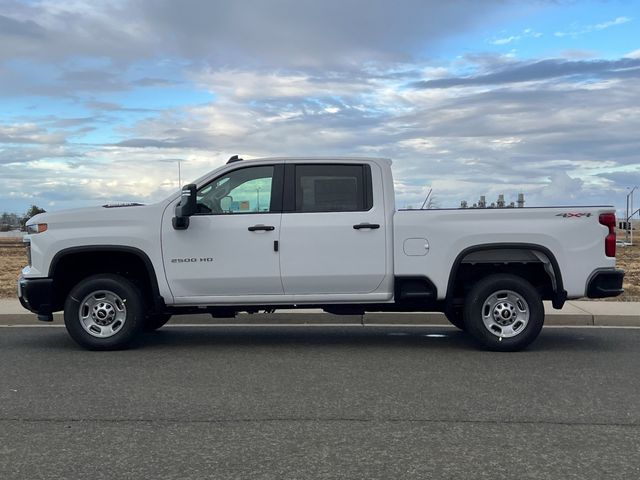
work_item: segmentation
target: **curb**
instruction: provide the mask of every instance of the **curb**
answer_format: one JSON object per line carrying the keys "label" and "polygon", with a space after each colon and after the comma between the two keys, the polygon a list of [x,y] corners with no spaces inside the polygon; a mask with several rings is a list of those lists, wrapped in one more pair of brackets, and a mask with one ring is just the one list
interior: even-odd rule
{"label": "curb", "polygon": [[[333,315],[320,310],[299,310],[282,310],[268,314],[264,313],[252,314],[242,313],[233,318],[213,318],[208,314],[177,315],[172,318],[169,324],[178,325],[182,324],[223,325],[277,325],[308,324],[321,325],[344,324],[369,326],[382,325],[450,325],[444,314],[435,312],[373,312],[362,315]],[[640,327],[640,302],[610,302],[568,301],[562,310],[554,310],[549,303],[545,301],[545,326],[601,326]],[[25,310],[16,302],[4,300],[0,304],[0,319],[0,325],[7,326],[36,325],[63,325],[63,312],[55,313],[53,323],[38,321],[36,315]]]}
{"label": "curb", "polygon": [[[308,324],[348,324],[368,326],[385,325],[450,325],[444,314],[438,313],[368,313],[364,315],[338,315],[316,312],[280,312],[269,314],[240,314],[234,318],[212,318],[209,314],[186,315],[174,316],[169,323],[174,325],[187,324],[200,324],[204,325],[229,324],[245,325],[260,324],[286,325],[297,324],[301,325]],[[545,326],[640,326],[640,315],[606,315],[576,314],[568,313],[558,314],[548,313],[545,318]],[[18,326],[23,325],[60,325],[64,323],[62,313],[55,313],[53,322],[41,322],[32,314],[0,314],[0,325]]]}

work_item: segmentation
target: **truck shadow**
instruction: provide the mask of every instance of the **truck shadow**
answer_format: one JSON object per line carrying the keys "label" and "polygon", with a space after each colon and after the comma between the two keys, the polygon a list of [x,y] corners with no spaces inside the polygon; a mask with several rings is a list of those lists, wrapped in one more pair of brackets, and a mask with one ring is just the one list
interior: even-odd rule
{"label": "truck shadow", "polygon": [[[248,326],[218,327],[182,327],[178,325],[166,327],[156,332],[144,334],[136,346],[144,348],[160,347],[165,348],[224,346],[284,346],[359,346],[410,347],[431,349],[487,351],[480,348],[471,336],[453,327],[438,327],[434,326],[405,328],[385,327],[337,327],[333,326],[309,327],[272,326],[268,327]],[[622,346],[618,343],[609,341],[596,331],[554,329],[543,331],[538,339],[523,352],[560,351],[620,351]]]}
{"label": "truck shadow", "polygon": [[[317,326],[310,327],[272,326],[194,326],[168,325],[158,331],[143,334],[133,346],[133,350],[174,350],[225,347],[262,347],[285,348],[310,347],[407,348],[418,348],[431,351],[444,350],[474,351],[500,355],[479,348],[473,338],[456,328],[443,326],[407,327]],[[556,328],[543,330],[537,340],[525,350],[516,355],[538,352],[622,352],[634,350],[635,342],[624,330],[612,330]],[[18,328],[3,338],[3,344],[40,351],[46,350],[59,351],[82,350],[68,335],[64,328],[43,328],[18,334]]]}
{"label": "truck shadow", "polygon": [[377,346],[414,346],[422,348],[426,345],[441,346],[448,348],[475,348],[473,341],[469,336],[453,328],[444,327],[438,328],[413,328],[409,331],[399,328],[383,329],[357,326],[353,327],[300,327],[294,328],[285,326],[265,327],[244,327],[184,328],[177,326],[163,329],[143,336],[138,344],[143,347],[161,346],[165,347],[204,346],[222,346],[226,345],[247,346]]}

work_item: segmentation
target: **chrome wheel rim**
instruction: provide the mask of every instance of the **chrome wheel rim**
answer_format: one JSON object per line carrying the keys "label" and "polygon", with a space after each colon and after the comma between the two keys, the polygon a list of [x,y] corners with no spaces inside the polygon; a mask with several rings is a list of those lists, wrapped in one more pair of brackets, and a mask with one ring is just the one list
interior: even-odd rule
{"label": "chrome wheel rim", "polygon": [[91,335],[98,338],[108,338],[118,333],[122,328],[126,322],[127,311],[126,308],[126,301],[114,292],[106,290],[100,290],[91,293],[84,298],[80,304],[79,311],[79,321],[85,331]]}
{"label": "chrome wheel rim", "polygon": [[482,311],[482,317],[485,328],[494,335],[501,338],[508,338],[516,336],[526,329],[530,316],[530,309],[524,297],[518,293],[510,290],[501,290],[495,292],[488,297],[483,304]]}

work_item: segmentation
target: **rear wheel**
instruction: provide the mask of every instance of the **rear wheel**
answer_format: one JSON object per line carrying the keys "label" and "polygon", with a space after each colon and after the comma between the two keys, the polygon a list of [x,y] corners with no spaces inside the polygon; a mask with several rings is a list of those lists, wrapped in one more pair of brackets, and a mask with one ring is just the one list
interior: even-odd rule
{"label": "rear wheel", "polygon": [[464,313],[464,324],[467,332],[484,346],[492,350],[501,351],[515,351],[523,349],[536,339],[542,328],[544,321],[544,308],[540,295],[529,282],[515,275],[501,274],[495,274],[487,277],[479,281],[471,290],[465,300]]}
{"label": "rear wheel", "polygon": [[122,276],[110,274],[102,274],[89,277],[81,281],[72,289],[65,302],[64,311],[64,320],[67,330],[72,338],[83,347],[93,350],[112,350],[125,348],[136,338],[144,324],[144,304],[139,291],[131,282]]}

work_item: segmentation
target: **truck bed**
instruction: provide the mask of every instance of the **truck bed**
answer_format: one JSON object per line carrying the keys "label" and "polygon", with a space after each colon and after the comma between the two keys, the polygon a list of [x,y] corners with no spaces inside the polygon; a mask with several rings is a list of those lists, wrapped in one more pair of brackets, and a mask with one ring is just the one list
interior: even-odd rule
{"label": "truck bed", "polygon": [[[395,274],[401,276],[422,275],[426,273],[437,288],[439,299],[444,298],[452,265],[472,247],[485,246],[518,246],[537,245],[547,250],[557,263],[569,298],[579,298],[585,296],[586,282],[595,269],[604,267],[611,268],[615,267],[615,258],[605,256],[604,241],[609,229],[599,223],[599,214],[615,212],[613,206],[580,206],[576,207],[541,207],[484,209],[398,210],[394,216],[394,252]],[[528,257],[524,254],[521,258],[525,263]],[[420,250],[420,243],[429,247]]]}

